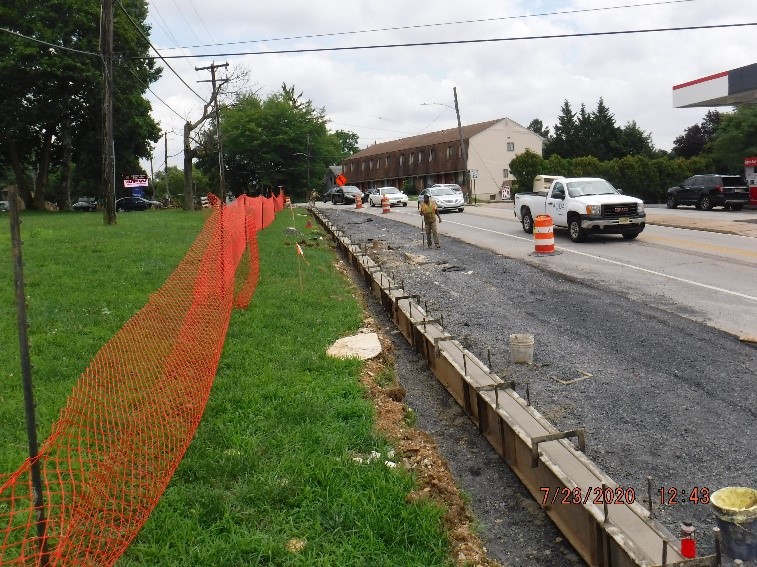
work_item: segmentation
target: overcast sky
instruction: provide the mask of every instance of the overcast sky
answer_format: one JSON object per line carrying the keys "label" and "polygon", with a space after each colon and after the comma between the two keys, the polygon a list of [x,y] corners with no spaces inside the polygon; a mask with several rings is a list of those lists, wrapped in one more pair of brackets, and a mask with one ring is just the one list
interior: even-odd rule
{"label": "overcast sky", "polygon": [[[181,167],[182,127],[186,120],[195,121],[201,115],[203,102],[211,93],[209,71],[195,71],[195,67],[228,63],[218,76],[245,70],[249,72],[247,88],[265,96],[279,90],[284,81],[327,112],[330,130],[348,130],[359,134],[361,149],[371,144],[456,126],[452,89],[456,86],[463,125],[506,117],[526,126],[536,117],[552,130],[565,100],[577,111],[582,103],[592,112],[601,96],[620,127],[634,120],[659,149],[670,150],[674,139],[689,126],[700,122],[709,108],[675,109],[672,105],[673,85],[757,62],[754,50],[757,26],[582,37],[511,40],[518,38],[735,24],[757,21],[755,0],[571,0],[484,0],[415,2],[406,0],[365,1],[361,0],[281,0],[277,2],[241,2],[237,0],[149,0],[149,20],[152,44],[165,56],[200,55],[192,58],[167,60],[192,91],[163,63],[164,74],[148,93],[154,116],[168,136],[169,165]],[[277,54],[263,52],[434,42],[463,42],[484,39],[506,40],[476,43]],[[155,149],[154,169],[163,168],[165,151],[162,142]]]}

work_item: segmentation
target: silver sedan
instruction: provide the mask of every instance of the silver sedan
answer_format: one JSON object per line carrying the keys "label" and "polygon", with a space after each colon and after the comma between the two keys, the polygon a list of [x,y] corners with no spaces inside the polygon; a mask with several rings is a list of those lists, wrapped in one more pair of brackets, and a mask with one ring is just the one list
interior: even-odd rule
{"label": "silver sedan", "polygon": [[425,195],[429,195],[431,201],[435,202],[439,211],[446,211],[455,210],[460,212],[464,212],[464,202],[462,194],[456,192],[449,187],[437,186],[433,186],[423,190],[419,195],[418,203],[420,204],[423,200]]}

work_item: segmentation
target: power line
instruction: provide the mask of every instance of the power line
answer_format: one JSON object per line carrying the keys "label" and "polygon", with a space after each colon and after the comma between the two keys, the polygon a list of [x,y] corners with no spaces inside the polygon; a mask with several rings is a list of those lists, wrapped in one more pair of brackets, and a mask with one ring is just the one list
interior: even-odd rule
{"label": "power line", "polygon": [[[149,38],[126,10],[121,1],[119,0],[118,5],[134,27],[157,55],[183,84],[194,94],[205,103],[207,101],[193,89],[184,80],[170,65],[160,53],[152,44]],[[144,57],[132,58],[133,59],[148,59]]]}
{"label": "power line", "polygon": [[[508,38],[497,38],[460,40],[370,45],[358,46],[310,48],[293,49],[257,52],[241,52],[187,55],[171,55],[161,56],[161,59],[206,58],[221,58],[243,56],[289,54],[348,51],[410,47],[457,45],[551,39],[595,37],[681,31],[689,31],[743,27],[757,25],[757,21],[747,23],[725,24],[712,25],[628,30],[534,36],[524,36]],[[145,59],[145,57],[132,57],[132,59]]]}
{"label": "power line", "polygon": [[512,16],[508,16],[457,21],[409,25],[351,31],[347,31],[263,39],[187,46],[183,47],[177,47],[177,49],[186,49],[206,47],[214,47],[228,45],[236,45],[256,43],[261,43],[305,39],[312,39],[381,32],[388,31],[397,31],[478,23],[487,23],[501,21],[560,15],[567,15],[632,8],[691,2],[697,0],[664,0],[657,2],[605,7],[570,10]]}
{"label": "power line", "polygon": [[0,28],[0,31],[37,43],[53,48],[90,56],[99,57],[102,55],[100,53],[85,51],[68,47],[58,44],[54,44],[13,31],[6,28]]}

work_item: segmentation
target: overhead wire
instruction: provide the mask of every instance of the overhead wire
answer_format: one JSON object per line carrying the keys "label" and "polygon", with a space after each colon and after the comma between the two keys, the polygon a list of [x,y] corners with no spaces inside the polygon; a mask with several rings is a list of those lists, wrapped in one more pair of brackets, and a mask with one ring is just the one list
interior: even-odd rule
{"label": "overhead wire", "polygon": [[184,49],[208,47],[216,47],[226,45],[237,45],[255,43],[262,43],[306,39],[313,39],[372,33],[388,31],[398,31],[476,23],[486,23],[509,20],[560,15],[566,15],[622,9],[692,2],[697,0],[663,0],[655,2],[604,7],[569,10],[512,16],[507,16],[455,21],[398,26],[360,30],[335,32],[276,38],[271,38],[189,46],[179,48]]}
{"label": "overhead wire", "polygon": [[[336,47],[301,48],[270,51],[217,53],[209,54],[174,55],[161,56],[162,59],[171,59],[252,56],[350,51],[397,48],[456,45],[465,45],[504,42],[593,37],[597,37],[683,31],[695,31],[713,29],[720,29],[755,26],[757,22],[744,22],[746,23],[722,24],[629,30],[546,35],[523,36],[503,38],[492,38],[402,43]],[[146,57],[140,56],[133,59],[143,59]]]}
{"label": "overhead wire", "polygon": [[[118,5],[137,31],[143,37],[150,47],[156,54],[166,65],[177,78],[194,94],[207,105],[207,101],[190,86],[186,82],[170,65],[159,51],[154,46],[140,25],[137,24],[125,8],[120,0],[119,0]],[[146,59],[145,57],[135,58],[138,59]]]}

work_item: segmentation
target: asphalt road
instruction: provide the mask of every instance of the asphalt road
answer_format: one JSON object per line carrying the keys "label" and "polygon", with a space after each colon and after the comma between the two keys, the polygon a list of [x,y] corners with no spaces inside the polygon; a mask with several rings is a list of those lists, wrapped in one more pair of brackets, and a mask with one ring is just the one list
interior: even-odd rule
{"label": "asphalt road", "polygon": [[[720,210],[706,211],[683,209],[672,211],[662,208],[648,207],[649,221],[667,224],[650,224],[635,241],[625,241],[619,236],[600,236],[579,244],[571,242],[565,230],[555,229],[556,256],[534,256],[533,236],[523,232],[513,214],[511,203],[467,208],[464,213],[443,214],[439,232],[508,257],[517,259],[597,285],[619,291],[630,297],[739,336],[757,336],[757,211],[728,212]],[[420,234],[420,219],[412,202],[408,207],[391,209],[391,219],[417,226]],[[354,213],[381,215],[381,208],[364,207]],[[347,210],[353,207],[327,204],[323,207]]]}
{"label": "asphalt road", "polygon": [[[469,212],[442,215],[442,249],[429,249],[422,244],[418,215],[413,205],[387,213],[330,205],[319,208],[356,243],[380,242],[378,248],[367,247],[410,294],[419,294],[434,316],[442,314],[445,327],[483,361],[491,351],[493,369],[502,378],[515,380],[521,396],[528,383],[533,406],[561,429],[586,428],[588,456],[621,486],[634,488],[641,504],[646,505],[646,476],[654,478],[653,505],[658,518],[676,536],[683,520],[692,520],[700,533],[699,551],[711,554],[714,517],[709,505],[688,501],[660,501],[660,493],[713,490],[726,486],[757,486],[757,348],[734,337],[731,333],[754,330],[754,239],[700,240],[714,235],[651,225],[635,242],[612,237],[574,246],[563,233],[555,236],[560,255],[544,258],[532,257],[532,241],[509,216],[513,212],[477,206]],[[432,433],[462,489],[466,492],[491,556],[509,566],[569,566],[583,564],[520,483],[398,334],[394,332],[397,377],[409,393],[405,402],[418,413],[418,426]],[[519,331],[535,335],[534,365],[510,364],[508,335]],[[734,320],[740,309],[753,313],[725,332],[716,327],[730,324],[716,312],[731,300]],[[713,287],[728,300],[713,308],[693,302],[695,295],[714,293]],[[716,254],[704,255],[706,245],[728,249],[728,262]],[[390,334],[393,327],[374,302],[370,304]],[[731,263],[736,271],[721,277]]]}

